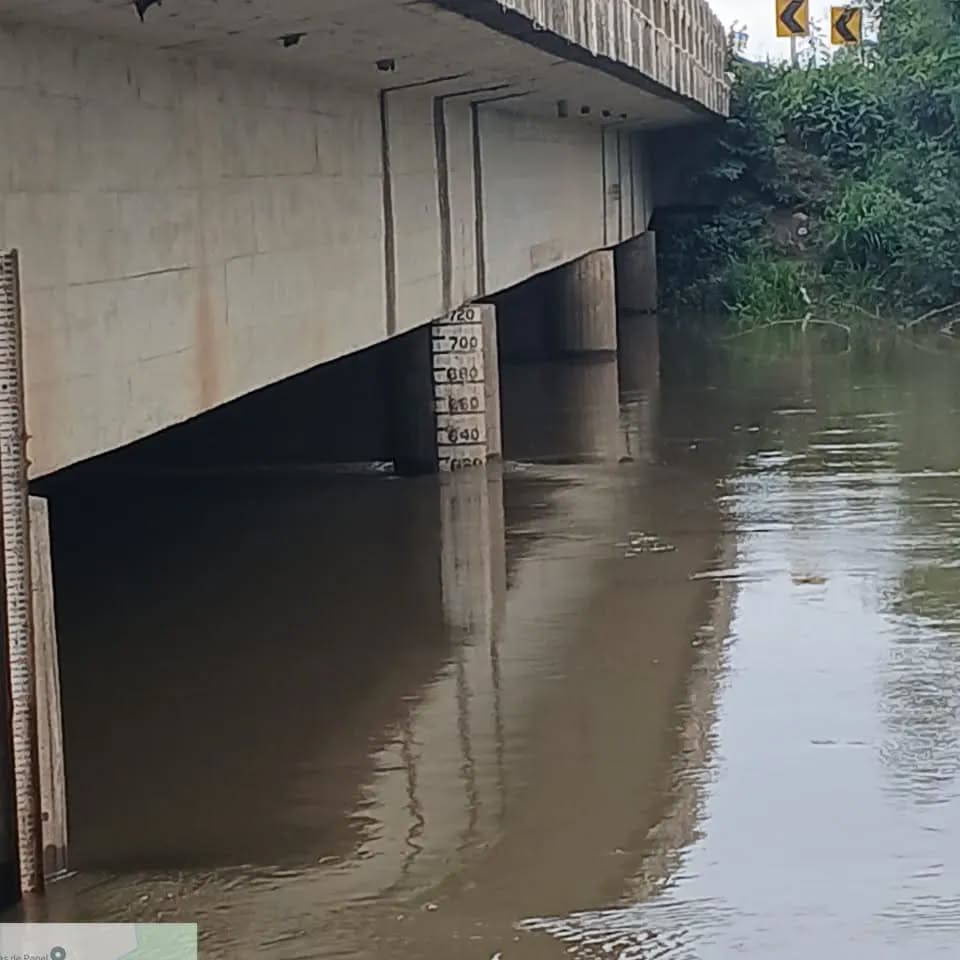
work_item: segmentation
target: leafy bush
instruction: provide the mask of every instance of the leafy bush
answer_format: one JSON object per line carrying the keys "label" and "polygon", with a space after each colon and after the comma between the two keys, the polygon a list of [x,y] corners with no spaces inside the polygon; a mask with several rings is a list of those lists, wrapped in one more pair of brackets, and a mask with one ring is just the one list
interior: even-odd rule
{"label": "leafy bush", "polygon": [[786,319],[800,319],[808,312],[808,307],[805,292],[810,280],[803,264],[793,260],[772,256],[763,250],[752,250],[745,258],[736,260],[731,265],[729,280],[732,297],[731,305],[740,319],[749,323]]}
{"label": "leafy bush", "polygon": [[[864,53],[843,50],[825,65],[798,68],[735,61],[732,115],[720,139],[707,150],[694,182],[710,199],[709,208],[658,224],[665,298],[669,306],[723,303],[743,317],[779,316],[798,308],[795,292],[803,282],[824,302],[851,304],[903,313],[960,300],[960,98],[960,0],[878,0],[870,6],[880,25],[878,45]],[[769,225],[774,212],[802,212],[810,218],[810,239],[787,257]]]}

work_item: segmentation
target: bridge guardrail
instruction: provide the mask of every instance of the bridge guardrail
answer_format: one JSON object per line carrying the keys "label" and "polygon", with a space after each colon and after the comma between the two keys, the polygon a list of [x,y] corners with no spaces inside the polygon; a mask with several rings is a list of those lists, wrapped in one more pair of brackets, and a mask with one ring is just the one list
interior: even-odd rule
{"label": "bridge guardrail", "polygon": [[631,67],[675,92],[694,100],[715,113],[726,115],[729,110],[730,91],[726,71],[726,36],[724,28],[705,0],[500,0],[502,5],[524,15],[538,27],[578,44],[597,56],[603,56]]}

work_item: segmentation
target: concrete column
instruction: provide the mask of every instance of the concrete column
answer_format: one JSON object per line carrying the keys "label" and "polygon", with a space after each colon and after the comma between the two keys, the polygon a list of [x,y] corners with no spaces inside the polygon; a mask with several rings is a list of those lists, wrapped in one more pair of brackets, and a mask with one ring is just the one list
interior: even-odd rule
{"label": "concrete column", "polygon": [[658,296],[656,250],[656,235],[652,230],[647,232],[621,245],[616,248],[616,289],[618,306],[622,313],[656,313]]}
{"label": "concrete column", "polygon": [[484,390],[487,439],[487,460],[501,460],[503,452],[498,340],[498,331],[496,310],[485,306],[482,310],[482,318],[484,361]]}
{"label": "concrete column", "polygon": [[400,336],[388,343],[385,361],[387,365],[386,377],[388,384],[388,411],[390,444],[396,472],[402,475],[416,475],[436,472],[438,465],[436,436],[437,428],[433,396],[432,345],[430,325],[425,325]]}
{"label": "concrete column", "polygon": [[490,304],[469,304],[441,319],[402,336],[392,343],[389,356],[391,391],[391,440],[396,471],[402,474],[452,472],[483,465],[502,454],[496,319],[496,309]]}
{"label": "concrete column", "polygon": [[551,340],[547,312],[551,281],[550,274],[541,274],[496,295],[495,299],[497,312],[501,358],[506,362],[536,361],[545,359],[551,352]]}
{"label": "concrete column", "polygon": [[589,254],[555,271],[551,302],[552,323],[557,351],[561,354],[575,354],[605,352],[615,352],[617,348],[614,256],[611,251],[601,250]]}

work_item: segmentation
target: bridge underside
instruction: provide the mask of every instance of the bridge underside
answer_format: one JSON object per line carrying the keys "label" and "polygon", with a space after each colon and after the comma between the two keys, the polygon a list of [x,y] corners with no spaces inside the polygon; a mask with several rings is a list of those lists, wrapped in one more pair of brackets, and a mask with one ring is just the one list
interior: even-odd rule
{"label": "bridge underside", "polygon": [[[531,2],[501,4],[492,0],[276,0],[269,3],[210,0],[164,0],[146,10],[144,23],[137,18],[132,0],[8,0],[0,11],[0,18],[8,22],[40,23],[52,28],[103,37],[172,54],[225,59],[233,63],[274,64],[358,88],[418,84],[456,75],[464,88],[492,83],[521,96],[513,108],[532,115],[555,116],[557,99],[570,98],[577,108],[584,104],[628,118],[633,125],[658,126],[703,118],[707,107],[643,73],[607,57],[597,57],[576,43],[548,32],[519,13]],[[380,68],[387,60],[394,66],[386,72]]]}
{"label": "bridge underside", "polygon": [[[704,105],[644,75],[571,44],[571,60],[557,56],[558,37],[543,43],[532,28],[509,35],[430,2],[391,0],[278,0],[266,3],[165,0],[139,20],[128,0],[8,0],[0,11],[0,112],[10,136],[0,154],[0,246],[21,249],[32,476],[41,476],[160,430],[274,382],[427,323],[452,308],[643,232],[654,207],[648,161],[655,130],[704,118]],[[474,15],[499,4],[467,3]]]}

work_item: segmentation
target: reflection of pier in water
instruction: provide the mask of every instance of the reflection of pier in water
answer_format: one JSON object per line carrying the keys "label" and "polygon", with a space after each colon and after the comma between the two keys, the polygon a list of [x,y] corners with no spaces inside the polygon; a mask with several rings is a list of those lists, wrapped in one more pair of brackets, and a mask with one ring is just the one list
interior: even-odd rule
{"label": "reflection of pier in water", "polygon": [[[725,646],[729,637],[736,591],[736,580],[718,579],[715,583],[715,594],[710,606],[710,616],[696,638],[700,652],[691,671],[686,699],[678,712],[681,719],[678,746],[664,813],[645,839],[640,867],[631,871],[631,879],[627,887],[629,900],[636,902],[646,900],[667,882],[678,866],[682,854],[697,838],[697,826],[702,814],[703,792],[711,759],[720,685],[725,666]],[[732,567],[736,553],[736,544],[732,534],[726,534],[721,542],[716,565],[721,569]]]}
{"label": "reflection of pier in water", "polygon": [[[695,639],[700,650],[689,674],[686,694],[676,711],[678,724],[672,762],[660,808],[648,830],[639,830],[635,840],[623,852],[623,888],[605,904],[583,904],[575,911],[554,911],[552,915],[530,916],[520,925],[526,932],[549,935],[590,957],[616,955],[658,956],[683,950],[682,944],[671,939],[662,942],[656,920],[648,915],[646,907],[680,869],[685,852],[697,841],[711,765],[720,682],[725,669],[726,651],[735,600],[736,581],[721,578],[715,581],[715,594],[709,606],[709,617]],[[719,568],[731,567],[737,550],[732,533],[722,537],[716,563]],[[538,955],[536,944],[529,955]]]}
{"label": "reflection of pier in water", "polygon": [[[510,926],[518,916],[556,914],[616,899],[650,847],[647,832],[671,807],[678,721],[692,698],[690,676],[713,676],[691,641],[708,616],[714,587],[689,577],[713,561],[721,538],[714,475],[656,465],[657,379],[621,369],[621,382],[632,387],[620,413],[606,390],[594,391],[614,428],[599,435],[633,445],[634,466],[509,467],[509,479],[465,477],[453,481],[332,483],[317,502],[314,491],[286,497],[282,506],[249,502],[244,530],[226,535],[215,511],[204,520],[220,547],[207,571],[186,572],[202,603],[180,595],[137,642],[175,647],[171,662],[213,675],[231,703],[207,705],[170,666],[167,721],[152,731],[146,717],[164,698],[162,689],[140,705],[116,692],[141,669],[154,670],[163,658],[155,654],[73,692],[79,754],[98,755],[104,711],[123,703],[128,724],[110,735],[116,762],[97,779],[79,774],[78,821],[93,825],[76,849],[98,850],[81,880],[85,907],[106,916],[154,918],[160,901],[167,917],[199,916],[212,954],[256,930],[257,938],[289,936],[318,924],[317,911],[359,909],[365,935],[416,939],[427,914],[411,913],[402,932],[380,928],[412,903],[436,902],[425,937],[488,917]],[[171,539],[137,589],[115,598],[122,609],[87,612],[89,631],[123,637],[124,608],[135,609],[157,582],[196,561],[178,555]],[[287,532],[284,556],[263,558],[255,549],[279,522]],[[235,613],[229,628],[203,621],[195,611],[228,605]],[[128,853],[147,900],[130,908]],[[676,547],[667,553],[646,550],[653,535]],[[120,800],[95,810],[105,784]],[[572,429],[558,451],[581,453]],[[53,909],[71,895],[66,885],[54,892]],[[119,869],[126,873],[123,885],[104,878]],[[66,591],[66,608],[84,606]],[[168,810],[188,812],[186,825]],[[389,544],[371,556],[370,543]]]}

